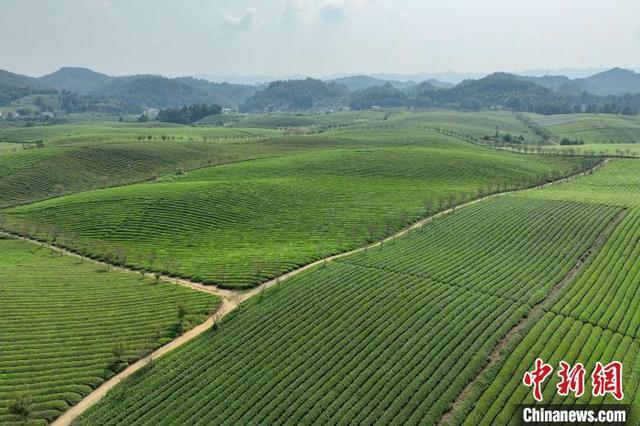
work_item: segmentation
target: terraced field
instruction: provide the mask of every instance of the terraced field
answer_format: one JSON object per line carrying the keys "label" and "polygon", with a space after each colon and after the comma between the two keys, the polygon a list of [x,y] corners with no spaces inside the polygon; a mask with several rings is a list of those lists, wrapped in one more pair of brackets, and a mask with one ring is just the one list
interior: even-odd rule
{"label": "terraced field", "polygon": [[5,227],[51,239],[79,251],[136,267],[189,277],[193,280],[229,287],[247,287],[329,254],[348,250],[387,235],[425,215],[486,193],[528,186],[575,172],[594,163],[594,159],[540,156],[526,156],[484,149],[438,135],[427,138],[423,135],[422,143],[396,147],[324,150],[203,169],[174,180],[89,192],[5,210]]}
{"label": "terraced field", "polygon": [[[147,279],[143,280],[132,274],[110,271],[94,263],[54,253],[35,244],[0,237],[0,406],[0,424],[23,424],[19,417],[9,414],[9,405],[22,396],[29,395],[33,401],[30,424],[46,424],[130,362],[170,341],[180,329],[186,330],[217,308],[219,300],[212,295],[187,289],[176,285]],[[178,304],[187,310],[181,322],[178,314]]]}
{"label": "terraced field", "polygon": [[614,207],[576,202],[539,200],[508,196],[461,209],[395,242],[326,264],[279,285],[250,300],[223,322],[217,332],[201,337],[160,360],[154,370],[133,377],[88,412],[77,424],[233,424],[264,423],[269,424],[321,422],[332,423],[435,423],[474,373],[479,369],[498,341],[569,271],[620,209]]}
{"label": "terraced field", "polygon": [[[640,407],[639,377],[640,363],[638,339],[640,330],[640,294],[638,290],[638,266],[640,259],[640,163],[634,160],[617,160],[608,164],[599,172],[567,184],[526,194],[528,199],[571,200],[601,206],[607,205],[627,208],[628,213],[592,262],[581,273],[574,283],[566,287],[540,317],[535,320],[508,348],[506,360],[487,371],[470,394],[453,422],[471,425],[486,424],[516,424],[518,415],[517,404],[534,402],[530,392],[514,380],[530,370],[536,357],[540,356],[553,365],[562,359],[571,364],[582,362],[589,373],[597,360],[605,364],[614,360],[623,362],[624,404],[633,404],[634,416],[638,415]],[[556,376],[546,383],[543,394],[546,402],[570,405],[576,398],[555,396]],[[604,398],[591,396],[591,387],[587,385],[585,396],[579,399],[580,403],[597,405],[618,403],[611,395]]]}

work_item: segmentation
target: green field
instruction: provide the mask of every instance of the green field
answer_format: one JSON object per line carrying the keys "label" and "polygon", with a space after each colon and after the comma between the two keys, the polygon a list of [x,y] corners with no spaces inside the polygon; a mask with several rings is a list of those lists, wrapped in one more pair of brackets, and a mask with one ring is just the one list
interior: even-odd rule
{"label": "green field", "polygon": [[[52,252],[35,244],[0,237],[0,369],[0,424],[19,424],[20,419],[8,413],[8,407],[17,397],[29,395],[33,401],[30,424],[43,424],[56,417],[130,362],[168,342],[179,332],[179,327],[186,329],[201,321],[218,306],[219,300],[212,295],[187,289],[176,285],[147,279],[143,280],[133,274],[110,271],[94,263]],[[187,308],[187,313],[180,327],[177,310],[178,303]],[[113,349],[121,345],[123,352],[117,359]]]}
{"label": "green field", "polygon": [[629,157],[640,157],[640,144],[624,143],[609,143],[605,144],[589,144],[569,146],[564,146],[556,145],[545,147],[545,151],[560,154],[564,153],[572,155],[593,155],[606,156]]}
{"label": "green field", "polygon": [[556,135],[558,140],[565,138],[582,140],[587,144],[628,144],[640,142],[640,118],[633,116],[623,116],[608,114],[580,114],[562,115],[540,116],[542,115],[529,114],[530,117],[555,135]]}
{"label": "green field", "polygon": [[[0,139],[14,140],[22,142],[0,144],[0,208],[100,187],[107,187],[154,179],[177,171],[285,153],[307,148],[285,143],[264,143],[269,130],[251,131],[236,129],[198,128],[128,125],[80,124],[0,130]],[[43,140],[44,147],[36,148],[33,141]]]}
{"label": "green field", "polygon": [[527,143],[534,144],[541,143],[540,137],[535,134],[512,113],[504,111],[478,112],[459,112],[443,110],[426,112],[405,112],[396,114],[389,119],[390,123],[398,124],[403,126],[432,127],[453,132],[457,134],[468,135],[477,138],[481,138],[485,136],[493,136],[497,131],[501,134],[510,133],[513,137],[522,135]]}
{"label": "green field", "polygon": [[357,111],[352,112],[339,112],[328,114],[299,115],[283,114],[253,115],[217,116],[211,116],[199,121],[199,124],[210,124],[223,125],[229,127],[272,129],[288,129],[299,132],[319,132],[341,127],[378,122],[384,120],[388,112],[382,111]]}
{"label": "green field", "polygon": [[[80,424],[437,424],[446,412],[449,424],[516,424],[518,404],[532,401],[531,392],[520,380],[538,355],[550,363],[583,361],[589,372],[596,361],[621,360],[625,365],[625,402],[640,408],[640,292],[636,291],[640,270],[640,160],[615,158],[596,171],[561,184],[495,197],[458,208],[384,244],[318,265],[253,296],[210,330],[152,363],[116,387],[76,422]],[[195,126],[94,122],[35,127],[0,127],[0,228],[131,269],[161,273],[241,291],[330,255],[365,246],[423,218],[489,194],[538,185],[591,168],[608,155],[640,155],[634,140],[638,117],[581,114],[562,116],[527,115],[551,133],[553,143],[564,137],[588,141],[582,146],[549,145],[540,138],[539,127],[507,111],[464,112],[383,110],[310,115],[226,115],[206,118]],[[21,422],[7,410],[21,394],[33,397],[32,424],[46,424],[126,366],[202,321],[221,304],[217,297],[54,252],[38,244],[0,238],[0,424]],[[524,136],[528,155],[464,142],[496,133]],[[575,400],[554,395],[556,377],[545,386],[545,400],[569,405]],[[579,403],[614,402],[585,396]],[[188,308],[180,326],[177,306]],[[238,303],[233,295],[225,303]]]}
{"label": "green field", "polygon": [[221,324],[220,331],[201,337],[161,360],[153,371],[134,376],[86,414],[78,424],[270,424],[329,423],[434,424],[482,364],[500,338],[569,271],[619,209],[613,207],[566,201],[533,200],[509,195],[464,208],[391,243],[319,267],[267,291],[265,296],[249,300],[240,310]]}
{"label": "green field", "polygon": [[[5,227],[45,238],[57,238],[57,242],[79,251],[148,270],[157,270],[227,287],[247,287],[329,254],[348,250],[387,235],[426,215],[487,193],[529,186],[575,172],[594,163],[593,159],[574,157],[525,156],[482,148],[436,134],[408,132],[405,139],[400,131],[394,139],[361,131],[343,131],[322,137],[286,137],[284,141],[324,141],[339,140],[341,144],[380,145],[371,148],[328,149],[202,169],[172,180],[88,192],[5,210]],[[114,252],[126,252],[126,259],[118,259]]]}
{"label": "green field", "polygon": [[[640,365],[638,338],[640,329],[638,279],[640,227],[640,163],[635,160],[616,160],[607,165],[599,172],[567,184],[527,194],[527,198],[534,200],[569,200],[601,206],[609,205],[627,208],[629,212],[588,267],[584,268],[576,281],[565,289],[545,314],[514,342],[504,363],[487,372],[468,398],[464,408],[457,416],[457,423],[462,422],[469,425],[514,423],[518,416],[517,404],[534,402],[530,393],[515,380],[530,369],[536,356],[541,356],[553,365],[562,359],[571,364],[581,361],[590,372],[596,361],[607,362],[617,360],[623,362],[625,404],[632,404],[636,416],[640,407],[639,381]],[[571,397],[562,398],[554,394],[557,376],[547,382],[544,392],[545,401],[561,404],[570,404],[576,401]],[[587,384],[586,395],[578,402],[592,404],[617,403],[610,395],[605,399],[590,396],[590,386]],[[466,421],[463,414],[470,410]]]}

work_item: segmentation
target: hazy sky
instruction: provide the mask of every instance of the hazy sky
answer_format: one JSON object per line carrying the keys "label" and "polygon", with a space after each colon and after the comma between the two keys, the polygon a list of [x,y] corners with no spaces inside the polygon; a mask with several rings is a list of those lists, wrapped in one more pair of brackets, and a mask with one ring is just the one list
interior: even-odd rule
{"label": "hazy sky", "polygon": [[154,73],[169,75],[211,74],[220,75],[287,75],[302,74],[318,76],[343,73],[376,72],[409,73],[446,70],[486,72],[498,70],[513,71],[538,68],[640,67],[640,0],[260,0],[0,0],[0,68],[31,75],[42,75],[63,66],[83,66],[111,74]]}

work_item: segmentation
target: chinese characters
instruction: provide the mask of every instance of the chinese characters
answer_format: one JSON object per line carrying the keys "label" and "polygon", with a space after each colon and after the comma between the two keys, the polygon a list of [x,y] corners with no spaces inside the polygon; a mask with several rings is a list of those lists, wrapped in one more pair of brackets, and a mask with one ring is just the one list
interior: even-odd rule
{"label": "chinese characters", "polygon": [[[597,362],[591,375],[591,381],[592,395],[595,397],[603,397],[611,394],[616,400],[621,401],[624,396],[622,382],[622,363],[618,361],[613,361],[605,365],[600,362]],[[564,361],[560,361],[557,374],[560,380],[556,387],[557,393],[562,396],[566,396],[573,393],[577,399],[585,393],[585,385],[586,369],[582,363],[578,363],[573,366]],[[536,401],[543,402],[542,388],[543,382],[551,376],[554,368],[539,358],[535,360],[533,370],[525,372],[523,379],[523,384],[528,387],[532,388],[533,396]]]}

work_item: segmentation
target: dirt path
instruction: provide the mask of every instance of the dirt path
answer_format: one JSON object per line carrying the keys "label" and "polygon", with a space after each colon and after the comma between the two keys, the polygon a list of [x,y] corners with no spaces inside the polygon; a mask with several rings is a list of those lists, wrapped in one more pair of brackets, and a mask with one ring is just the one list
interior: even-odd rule
{"label": "dirt path", "polygon": [[594,242],[580,257],[572,269],[559,282],[554,285],[546,296],[539,302],[531,307],[526,316],[522,318],[513,328],[508,331],[505,335],[497,344],[484,365],[467,384],[459,394],[451,405],[450,410],[443,415],[438,424],[441,425],[447,425],[457,410],[460,405],[472,390],[476,384],[478,379],[489,369],[502,360],[503,356],[502,352],[511,342],[518,335],[530,325],[538,320],[540,315],[550,308],[555,302],[561,289],[575,280],[583,268],[591,262],[600,249],[606,242],[611,234],[628,213],[628,210],[624,209],[615,216],[605,227],[596,238]]}
{"label": "dirt path", "polygon": [[[108,391],[152,361],[190,341],[210,329],[215,322],[220,320],[234,309],[241,303],[265,290],[307,270],[328,262],[373,248],[394,240],[422,227],[433,220],[451,213],[458,209],[480,203],[487,200],[535,188],[543,188],[568,181],[595,171],[610,160],[606,159],[589,170],[551,182],[525,189],[508,191],[489,195],[440,212],[419,221],[403,229],[391,236],[370,245],[347,252],[327,257],[306,265],[275,278],[247,291],[238,291],[222,289],[212,286],[205,285],[187,280],[160,275],[161,280],[173,283],[196,290],[216,295],[221,298],[222,304],[216,312],[203,323],[195,327],[149,355],[139,360],[112,378],[104,382],[78,403],[65,412],[51,424],[55,426],[63,426],[70,425],[77,418],[106,395]],[[32,242],[70,256],[78,258],[104,266],[116,271],[140,275],[139,271],[134,270],[89,258],[59,247],[33,239],[5,231],[0,232],[27,241]],[[146,277],[155,277],[153,273],[145,273]]]}

